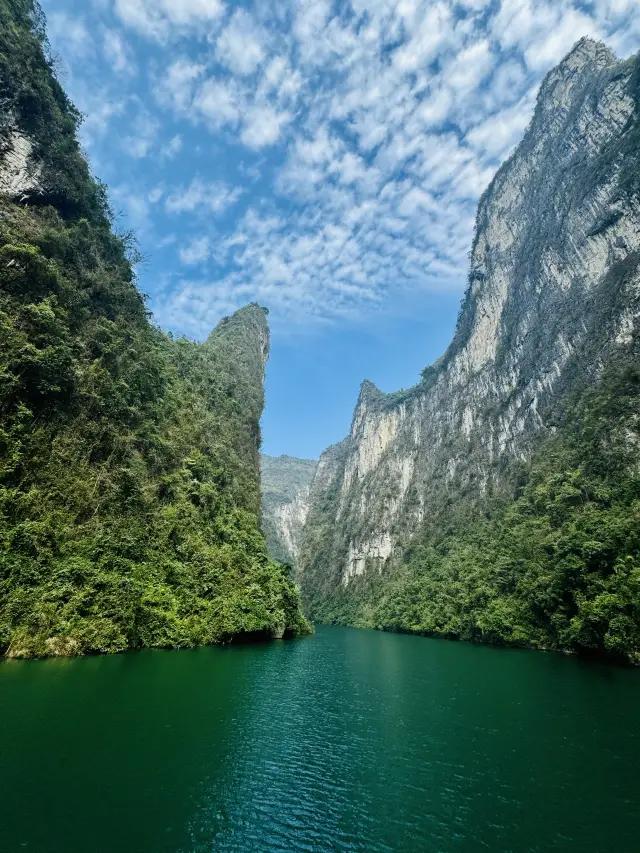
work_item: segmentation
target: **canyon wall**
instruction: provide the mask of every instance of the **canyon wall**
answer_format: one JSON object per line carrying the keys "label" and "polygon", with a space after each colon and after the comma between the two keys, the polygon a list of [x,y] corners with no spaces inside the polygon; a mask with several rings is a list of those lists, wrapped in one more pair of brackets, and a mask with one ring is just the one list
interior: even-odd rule
{"label": "canyon wall", "polygon": [[362,385],[348,438],[322,455],[311,489],[311,504],[302,542],[299,579],[311,613],[339,588],[347,596],[357,577],[383,574],[402,561],[405,549],[434,512],[446,516],[447,506],[483,501],[508,488],[516,465],[526,462],[542,439],[553,434],[568,397],[596,380],[615,350],[630,343],[639,314],[640,200],[640,65],[637,57],[620,63],[605,45],[584,38],[543,81],[532,122],[519,146],[497,174],[479,202],[468,283],[453,341],[443,356],[423,373],[422,382],[408,391],[386,395],[366,380]]}

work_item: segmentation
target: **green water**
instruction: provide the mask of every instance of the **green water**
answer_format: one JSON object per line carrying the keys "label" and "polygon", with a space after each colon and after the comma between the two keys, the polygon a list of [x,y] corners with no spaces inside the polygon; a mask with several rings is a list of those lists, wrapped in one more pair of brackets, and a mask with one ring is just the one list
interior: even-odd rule
{"label": "green water", "polygon": [[514,651],[335,627],[320,627],[315,637],[271,644],[174,652],[153,651],[84,659],[0,664],[0,850],[5,853],[186,853],[190,851],[303,851],[420,853],[424,851],[637,851],[640,825],[640,672],[605,667],[551,654]]}

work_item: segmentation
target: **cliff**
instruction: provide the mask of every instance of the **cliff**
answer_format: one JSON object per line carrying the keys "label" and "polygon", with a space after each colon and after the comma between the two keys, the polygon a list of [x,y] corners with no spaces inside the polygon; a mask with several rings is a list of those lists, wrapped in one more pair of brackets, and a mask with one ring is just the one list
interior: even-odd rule
{"label": "cliff", "polygon": [[315,460],[300,459],[285,455],[277,457],[261,455],[262,506],[262,525],[270,555],[277,561],[296,566],[298,561],[301,535],[308,514],[310,485],[315,473],[317,464]]}
{"label": "cliff", "polygon": [[[407,550],[429,527],[432,541],[447,525],[452,513],[468,519],[513,496],[518,474],[553,436],[566,415],[569,399],[600,381],[606,366],[621,358],[630,363],[639,313],[640,203],[640,60],[618,61],[605,46],[584,38],[542,84],[532,122],[516,151],[500,169],[479,203],[467,288],[452,344],[437,362],[423,371],[422,382],[407,392],[385,395],[367,381],[362,385],[348,438],[320,459],[302,550],[301,579],[308,608],[319,617],[371,624],[387,578],[408,561]],[[315,552],[319,528],[327,542],[322,557]],[[382,577],[375,595],[362,579]]]}
{"label": "cliff", "polygon": [[259,525],[259,423],[264,403],[264,369],[270,346],[265,311],[253,304],[224,319],[202,345],[165,335],[151,323],[130,262],[136,251],[130,239],[114,235],[104,188],[92,178],[75,138],[79,117],[54,77],[48,61],[42,20],[36,3],[0,1],[0,472],[0,651],[13,657],[110,652],[143,646],[185,646],[227,640],[239,634],[281,634],[305,629],[292,583],[268,556]]}

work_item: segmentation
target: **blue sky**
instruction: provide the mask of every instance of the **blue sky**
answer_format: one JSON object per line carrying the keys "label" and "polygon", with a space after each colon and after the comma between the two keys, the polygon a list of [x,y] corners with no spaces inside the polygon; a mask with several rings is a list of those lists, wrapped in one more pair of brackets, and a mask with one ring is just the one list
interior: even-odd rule
{"label": "blue sky", "polygon": [[95,174],[107,183],[120,229],[135,231],[146,259],[137,274],[160,326],[201,340],[225,314],[253,300],[269,307],[272,339],[263,430],[265,452],[314,457],[347,434],[360,382],[367,377],[387,392],[416,383],[421,369],[441,354],[451,337],[465,281],[476,203],[495,171],[521,137],[531,117],[539,80],[584,34],[603,39],[623,58],[640,49],[640,4],[635,0],[303,0],[42,0],[59,77],[85,117],[81,138]]}

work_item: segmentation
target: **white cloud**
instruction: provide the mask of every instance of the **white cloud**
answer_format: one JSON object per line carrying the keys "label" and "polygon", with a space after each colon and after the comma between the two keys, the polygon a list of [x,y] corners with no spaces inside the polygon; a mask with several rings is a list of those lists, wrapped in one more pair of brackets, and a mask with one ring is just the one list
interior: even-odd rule
{"label": "white cloud", "polygon": [[167,143],[162,146],[159,153],[160,158],[164,160],[170,160],[176,157],[182,149],[183,145],[182,135],[178,134],[172,137]]}
{"label": "white cloud", "polygon": [[197,81],[205,70],[205,66],[199,63],[194,62],[185,57],[180,57],[170,64],[166,72],[156,83],[155,94],[159,103],[172,108],[178,112],[184,112],[191,106]]}
{"label": "white cloud", "polygon": [[483,39],[469,45],[458,53],[455,60],[446,69],[444,73],[447,87],[460,94],[467,95],[480,86],[486,76],[492,69],[495,59],[492,53],[488,39]]}
{"label": "white cloud", "polygon": [[177,213],[194,212],[200,209],[205,209],[211,212],[218,214],[235,204],[244,192],[241,187],[232,187],[222,182],[217,181],[207,182],[195,177],[187,187],[179,188],[168,196],[165,203],[165,208],[168,213]]}
{"label": "white cloud", "polygon": [[426,128],[440,126],[451,112],[453,101],[453,95],[450,89],[443,86],[432,91],[429,95],[420,105],[418,109],[419,116]]}
{"label": "white cloud", "polygon": [[121,33],[113,29],[107,28],[104,33],[104,42],[103,47],[106,60],[115,71],[121,73],[135,73],[136,69],[128,48]]}
{"label": "white cloud", "polygon": [[304,81],[301,73],[293,68],[285,57],[276,54],[265,68],[263,75],[258,83],[255,94],[255,100],[258,104],[269,99],[281,108],[293,107],[298,98]]}
{"label": "white cloud", "polygon": [[210,252],[210,242],[208,237],[205,236],[194,239],[187,247],[180,249],[179,256],[182,263],[189,265],[196,265],[201,264],[208,259]]}
{"label": "white cloud", "polygon": [[403,72],[413,72],[422,69],[449,45],[454,35],[453,25],[454,21],[452,10],[448,3],[440,1],[428,6],[419,24],[412,32],[411,38],[394,52],[393,61],[396,67]]}
{"label": "white cloud", "polygon": [[417,187],[411,187],[406,194],[398,207],[398,212],[400,216],[407,217],[413,217],[418,210],[431,211],[437,210],[437,206],[432,196]]}
{"label": "white cloud", "polygon": [[147,37],[161,40],[165,40],[177,31],[197,31],[198,27],[217,22],[224,10],[224,4],[219,0],[115,0],[115,11],[123,23]]}
{"label": "white cloud", "polygon": [[287,60],[282,56],[275,56],[269,63],[264,72],[263,84],[267,90],[271,90],[278,89],[287,74],[289,70]]}
{"label": "white cloud", "polygon": [[264,106],[257,106],[249,108],[245,114],[245,121],[241,136],[242,142],[249,147],[257,149],[274,144],[280,136],[282,129],[291,119],[291,115],[285,112],[277,112],[272,106],[266,105]]}
{"label": "white cloud", "polygon": [[136,159],[141,159],[148,156],[156,140],[159,129],[159,124],[157,120],[144,111],[142,111],[135,120],[131,134],[124,137],[122,144],[123,150],[130,156]]}
{"label": "white cloud", "polygon": [[235,125],[240,117],[240,105],[239,94],[232,81],[224,81],[216,79],[207,79],[196,93],[193,103],[195,110],[204,117],[212,127],[219,129],[227,125]]}
{"label": "white cloud", "polygon": [[302,52],[306,59],[311,59],[314,52],[314,46],[320,42],[331,13],[331,0],[301,0],[296,5],[296,12],[294,21],[293,32],[299,41]]}
{"label": "white cloud", "polygon": [[243,9],[238,9],[233,14],[228,24],[218,38],[216,46],[216,57],[235,74],[244,75],[252,74],[264,58],[265,53],[263,45],[264,35],[256,25],[252,16]]}

